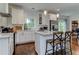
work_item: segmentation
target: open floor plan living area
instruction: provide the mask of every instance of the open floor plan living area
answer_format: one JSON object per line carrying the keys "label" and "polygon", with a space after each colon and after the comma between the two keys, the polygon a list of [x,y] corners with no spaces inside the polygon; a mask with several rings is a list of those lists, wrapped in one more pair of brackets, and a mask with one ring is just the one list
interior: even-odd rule
{"label": "open floor plan living area", "polygon": [[0,55],[79,55],[79,3],[0,3]]}

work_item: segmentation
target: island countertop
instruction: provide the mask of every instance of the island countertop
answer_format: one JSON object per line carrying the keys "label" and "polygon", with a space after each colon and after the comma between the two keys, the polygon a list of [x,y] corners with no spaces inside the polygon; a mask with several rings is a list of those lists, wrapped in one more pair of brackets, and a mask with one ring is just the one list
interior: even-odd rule
{"label": "island countertop", "polygon": [[42,35],[53,35],[54,32],[58,32],[56,31],[36,31],[35,33]]}

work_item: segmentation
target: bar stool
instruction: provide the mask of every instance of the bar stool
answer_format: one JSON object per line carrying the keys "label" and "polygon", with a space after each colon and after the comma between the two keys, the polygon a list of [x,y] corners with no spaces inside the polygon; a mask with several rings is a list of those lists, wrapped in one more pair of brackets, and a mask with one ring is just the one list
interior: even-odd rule
{"label": "bar stool", "polygon": [[[45,55],[49,54],[47,55],[54,54],[52,55],[62,54],[62,49],[61,52],[58,52],[60,48],[61,49],[63,48],[61,47],[62,45],[63,40],[62,39],[63,32],[54,32],[53,35],[53,39],[46,40],[46,48]],[[52,48],[53,49],[48,50],[48,44],[50,44]],[[48,53],[48,52],[52,50],[52,53]]]}
{"label": "bar stool", "polygon": [[72,54],[72,53],[71,40],[72,32],[70,31],[66,31],[65,34],[65,47],[66,55],[69,54],[73,55]]}

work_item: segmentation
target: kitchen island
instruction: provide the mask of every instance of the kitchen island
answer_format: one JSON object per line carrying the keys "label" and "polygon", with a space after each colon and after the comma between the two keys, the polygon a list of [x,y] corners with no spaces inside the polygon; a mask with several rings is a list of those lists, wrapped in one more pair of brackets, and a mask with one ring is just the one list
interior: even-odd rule
{"label": "kitchen island", "polygon": [[[46,45],[46,40],[54,38],[53,37],[53,32],[47,31],[39,31],[35,32],[35,39],[36,37],[35,42],[35,49],[38,55],[45,55]],[[50,49],[53,47],[49,46],[47,47]]]}

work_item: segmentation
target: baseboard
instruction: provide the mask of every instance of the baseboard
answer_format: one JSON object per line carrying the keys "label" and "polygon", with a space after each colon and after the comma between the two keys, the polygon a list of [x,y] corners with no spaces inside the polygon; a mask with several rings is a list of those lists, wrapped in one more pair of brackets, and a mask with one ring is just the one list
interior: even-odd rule
{"label": "baseboard", "polygon": [[15,53],[14,51],[12,55],[15,55]]}
{"label": "baseboard", "polygon": [[38,54],[35,49],[35,54],[38,55]]}
{"label": "baseboard", "polygon": [[28,44],[34,44],[36,42],[26,42],[28,43],[24,43],[16,44],[16,46]]}

